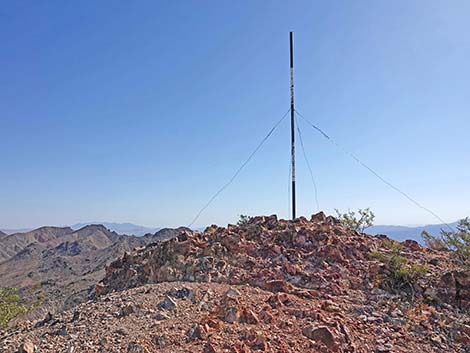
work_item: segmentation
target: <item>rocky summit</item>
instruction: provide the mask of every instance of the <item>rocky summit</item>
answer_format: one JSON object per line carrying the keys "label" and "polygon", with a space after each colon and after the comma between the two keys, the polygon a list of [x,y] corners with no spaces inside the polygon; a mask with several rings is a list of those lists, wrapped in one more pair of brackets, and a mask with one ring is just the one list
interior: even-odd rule
{"label": "rocky summit", "polygon": [[371,236],[348,229],[332,217],[319,213],[308,219],[302,217],[293,221],[279,220],[274,216],[252,218],[242,224],[225,227],[210,226],[203,232],[180,231],[173,239],[149,244],[125,255],[107,266],[105,276],[96,286],[94,298],[67,311],[48,316],[37,322],[23,322],[13,331],[3,334],[0,346],[1,352],[126,352],[130,353],[151,352],[324,352],[470,352],[470,271],[460,266],[451,252],[428,249],[413,241],[395,242],[384,236]]}

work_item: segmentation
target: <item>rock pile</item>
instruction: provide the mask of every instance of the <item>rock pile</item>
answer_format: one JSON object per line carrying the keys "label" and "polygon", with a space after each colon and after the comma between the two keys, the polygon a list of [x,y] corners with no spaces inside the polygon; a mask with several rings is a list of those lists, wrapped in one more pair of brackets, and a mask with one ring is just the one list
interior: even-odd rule
{"label": "rock pile", "polygon": [[[174,239],[145,247],[125,256],[108,266],[105,277],[96,287],[97,299],[82,304],[71,311],[56,315],[38,323],[29,323],[2,338],[0,351],[11,352],[30,350],[34,352],[196,352],[210,353],[275,352],[377,352],[470,352],[470,319],[468,315],[470,273],[458,267],[449,253],[433,251],[411,241],[394,244],[384,236],[374,237],[352,231],[338,224],[337,220],[320,213],[308,220],[303,217],[293,221],[278,220],[275,216],[253,218],[246,224],[224,228],[212,226],[199,233],[182,232]],[[386,258],[395,253],[407,260],[407,266],[427,266],[424,274],[391,292],[382,289],[380,280],[392,275],[391,270],[376,254]]]}
{"label": "rock pile", "polygon": [[[371,291],[377,278],[388,270],[381,263],[371,258],[370,254],[376,252],[386,255],[392,251],[387,245],[388,239],[359,233],[342,226],[335,218],[320,213],[312,216],[310,221],[302,217],[294,221],[278,220],[275,215],[267,217],[255,217],[248,223],[241,226],[230,225],[226,228],[211,226],[201,233],[182,232],[175,238],[163,243],[145,247],[132,254],[127,254],[107,267],[105,279],[97,286],[97,293],[101,294],[151,283],[182,281],[239,284],[248,284],[273,292],[284,292],[307,298],[328,298],[350,294],[354,291]],[[410,240],[402,243],[400,254],[412,264],[426,266],[427,275],[416,282],[411,289],[416,300],[430,295],[436,300],[469,309],[470,297],[470,272],[456,268],[449,253],[432,251]]]}

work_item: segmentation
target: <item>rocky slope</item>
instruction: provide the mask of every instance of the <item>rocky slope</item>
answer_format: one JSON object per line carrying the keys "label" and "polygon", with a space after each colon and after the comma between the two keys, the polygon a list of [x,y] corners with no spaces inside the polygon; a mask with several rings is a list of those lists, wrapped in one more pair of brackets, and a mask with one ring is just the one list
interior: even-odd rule
{"label": "rocky slope", "polygon": [[31,244],[41,244],[53,241],[66,234],[73,232],[71,228],[67,227],[42,227],[26,233],[16,233],[9,235],[4,234],[4,235],[0,237],[0,263],[9,259],[24,249]]}
{"label": "rocky slope", "polygon": [[0,263],[1,287],[15,287],[20,289],[20,293],[29,305],[33,304],[36,308],[29,313],[30,317],[38,317],[48,311],[53,312],[69,308],[85,300],[92,294],[95,283],[103,277],[106,265],[124,254],[147,244],[166,239],[177,234],[178,230],[169,230],[143,237],[138,237],[122,235],[110,231],[102,225],[88,225],[74,232],[71,228],[43,227],[30,232],[13,234],[0,239],[0,248],[5,260]]}
{"label": "rocky slope", "polygon": [[[333,218],[320,213],[307,220],[301,217],[294,222],[279,220],[274,216],[255,218],[245,225],[222,228],[213,225],[200,234],[181,231],[177,237],[161,243],[150,244],[110,264],[103,279],[96,287],[97,299],[77,306],[74,311],[65,312],[38,323],[26,323],[15,332],[4,337],[3,351],[11,353],[22,347],[29,353],[36,345],[38,352],[288,352],[470,352],[470,318],[468,314],[470,295],[470,272],[459,267],[450,253],[433,251],[422,247],[414,241],[392,242],[385,237],[376,237],[357,233],[344,228]],[[399,257],[399,266],[393,263]]]}

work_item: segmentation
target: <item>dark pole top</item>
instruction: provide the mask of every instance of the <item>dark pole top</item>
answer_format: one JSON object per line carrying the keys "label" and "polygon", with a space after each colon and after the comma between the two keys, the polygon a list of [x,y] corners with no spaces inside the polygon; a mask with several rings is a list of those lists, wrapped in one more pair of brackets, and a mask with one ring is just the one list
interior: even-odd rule
{"label": "dark pole top", "polygon": [[290,32],[290,68],[293,68],[293,32]]}

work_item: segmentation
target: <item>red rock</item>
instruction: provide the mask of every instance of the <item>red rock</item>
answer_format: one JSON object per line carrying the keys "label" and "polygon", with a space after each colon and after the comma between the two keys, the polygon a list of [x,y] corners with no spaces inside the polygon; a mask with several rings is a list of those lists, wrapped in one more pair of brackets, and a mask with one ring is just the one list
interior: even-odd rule
{"label": "red rock", "polygon": [[403,246],[413,251],[419,251],[422,249],[421,245],[417,242],[413,240],[404,240],[406,241],[402,242]]}
{"label": "red rock", "polygon": [[257,332],[254,338],[250,343],[249,341],[250,348],[255,351],[259,350],[260,351],[267,351],[268,349],[268,344],[265,336]]}
{"label": "red rock", "polygon": [[18,353],[33,353],[35,352],[35,348],[34,344],[30,341],[27,341],[20,345],[20,346],[18,350]]}
{"label": "red rock", "polygon": [[236,353],[250,353],[251,351],[251,350],[244,342],[238,341],[238,343],[237,341],[233,347],[233,352]]}
{"label": "red rock", "polygon": [[254,312],[250,309],[244,309],[241,314],[240,318],[240,322],[242,323],[253,324],[258,324],[260,321],[258,317],[255,312]]}
{"label": "red rock", "polygon": [[298,265],[292,264],[288,262],[287,261],[284,265],[285,269],[286,272],[292,275],[296,275],[296,274],[301,272],[301,271]]}
{"label": "red rock", "polygon": [[226,322],[230,323],[234,323],[239,321],[241,313],[240,304],[237,298],[233,296],[229,296],[225,295],[218,309],[218,314],[219,318]]}
{"label": "red rock", "polygon": [[209,327],[209,328],[218,330],[220,329],[220,325],[219,321],[211,318],[209,318],[204,321],[203,321],[205,326]]}
{"label": "red rock", "polygon": [[106,294],[107,290],[107,288],[104,284],[100,283],[97,283],[95,286],[95,292],[97,296],[100,296]]}
{"label": "red rock", "polygon": [[333,334],[329,328],[325,326],[319,326],[309,325],[302,330],[302,334],[307,337],[315,341],[323,343],[326,346],[331,350],[336,351],[338,350],[338,344]]}
{"label": "red rock", "polygon": [[202,325],[198,324],[193,324],[186,334],[188,338],[189,341],[192,341],[197,339],[200,340],[205,339],[207,335],[206,336],[207,332],[206,330]]}
{"label": "red rock", "polygon": [[272,280],[264,283],[264,289],[275,292],[288,292],[292,289],[292,285],[284,280]]}
{"label": "red rock", "polygon": [[274,316],[269,312],[270,308],[265,306],[260,312],[259,315],[260,319],[265,323],[269,323],[273,322],[274,318]]}
{"label": "red rock", "polygon": [[217,353],[217,351],[214,346],[210,343],[206,343],[203,349],[203,353]]}
{"label": "red rock", "polygon": [[465,310],[470,310],[470,270],[463,270],[459,271],[453,271],[445,273],[441,278],[438,284],[436,289],[438,298],[443,301],[452,305],[457,305],[461,308]]}
{"label": "red rock", "polygon": [[310,221],[314,223],[321,223],[325,222],[326,218],[326,216],[323,211],[322,213],[320,210],[320,212],[311,216],[311,220]]}
{"label": "red rock", "polygon": [[128,349],[127,352],[130,353],[148,353],[148,350],[144,347],[141,345],[137,343],[131,343],[128,345]]}

